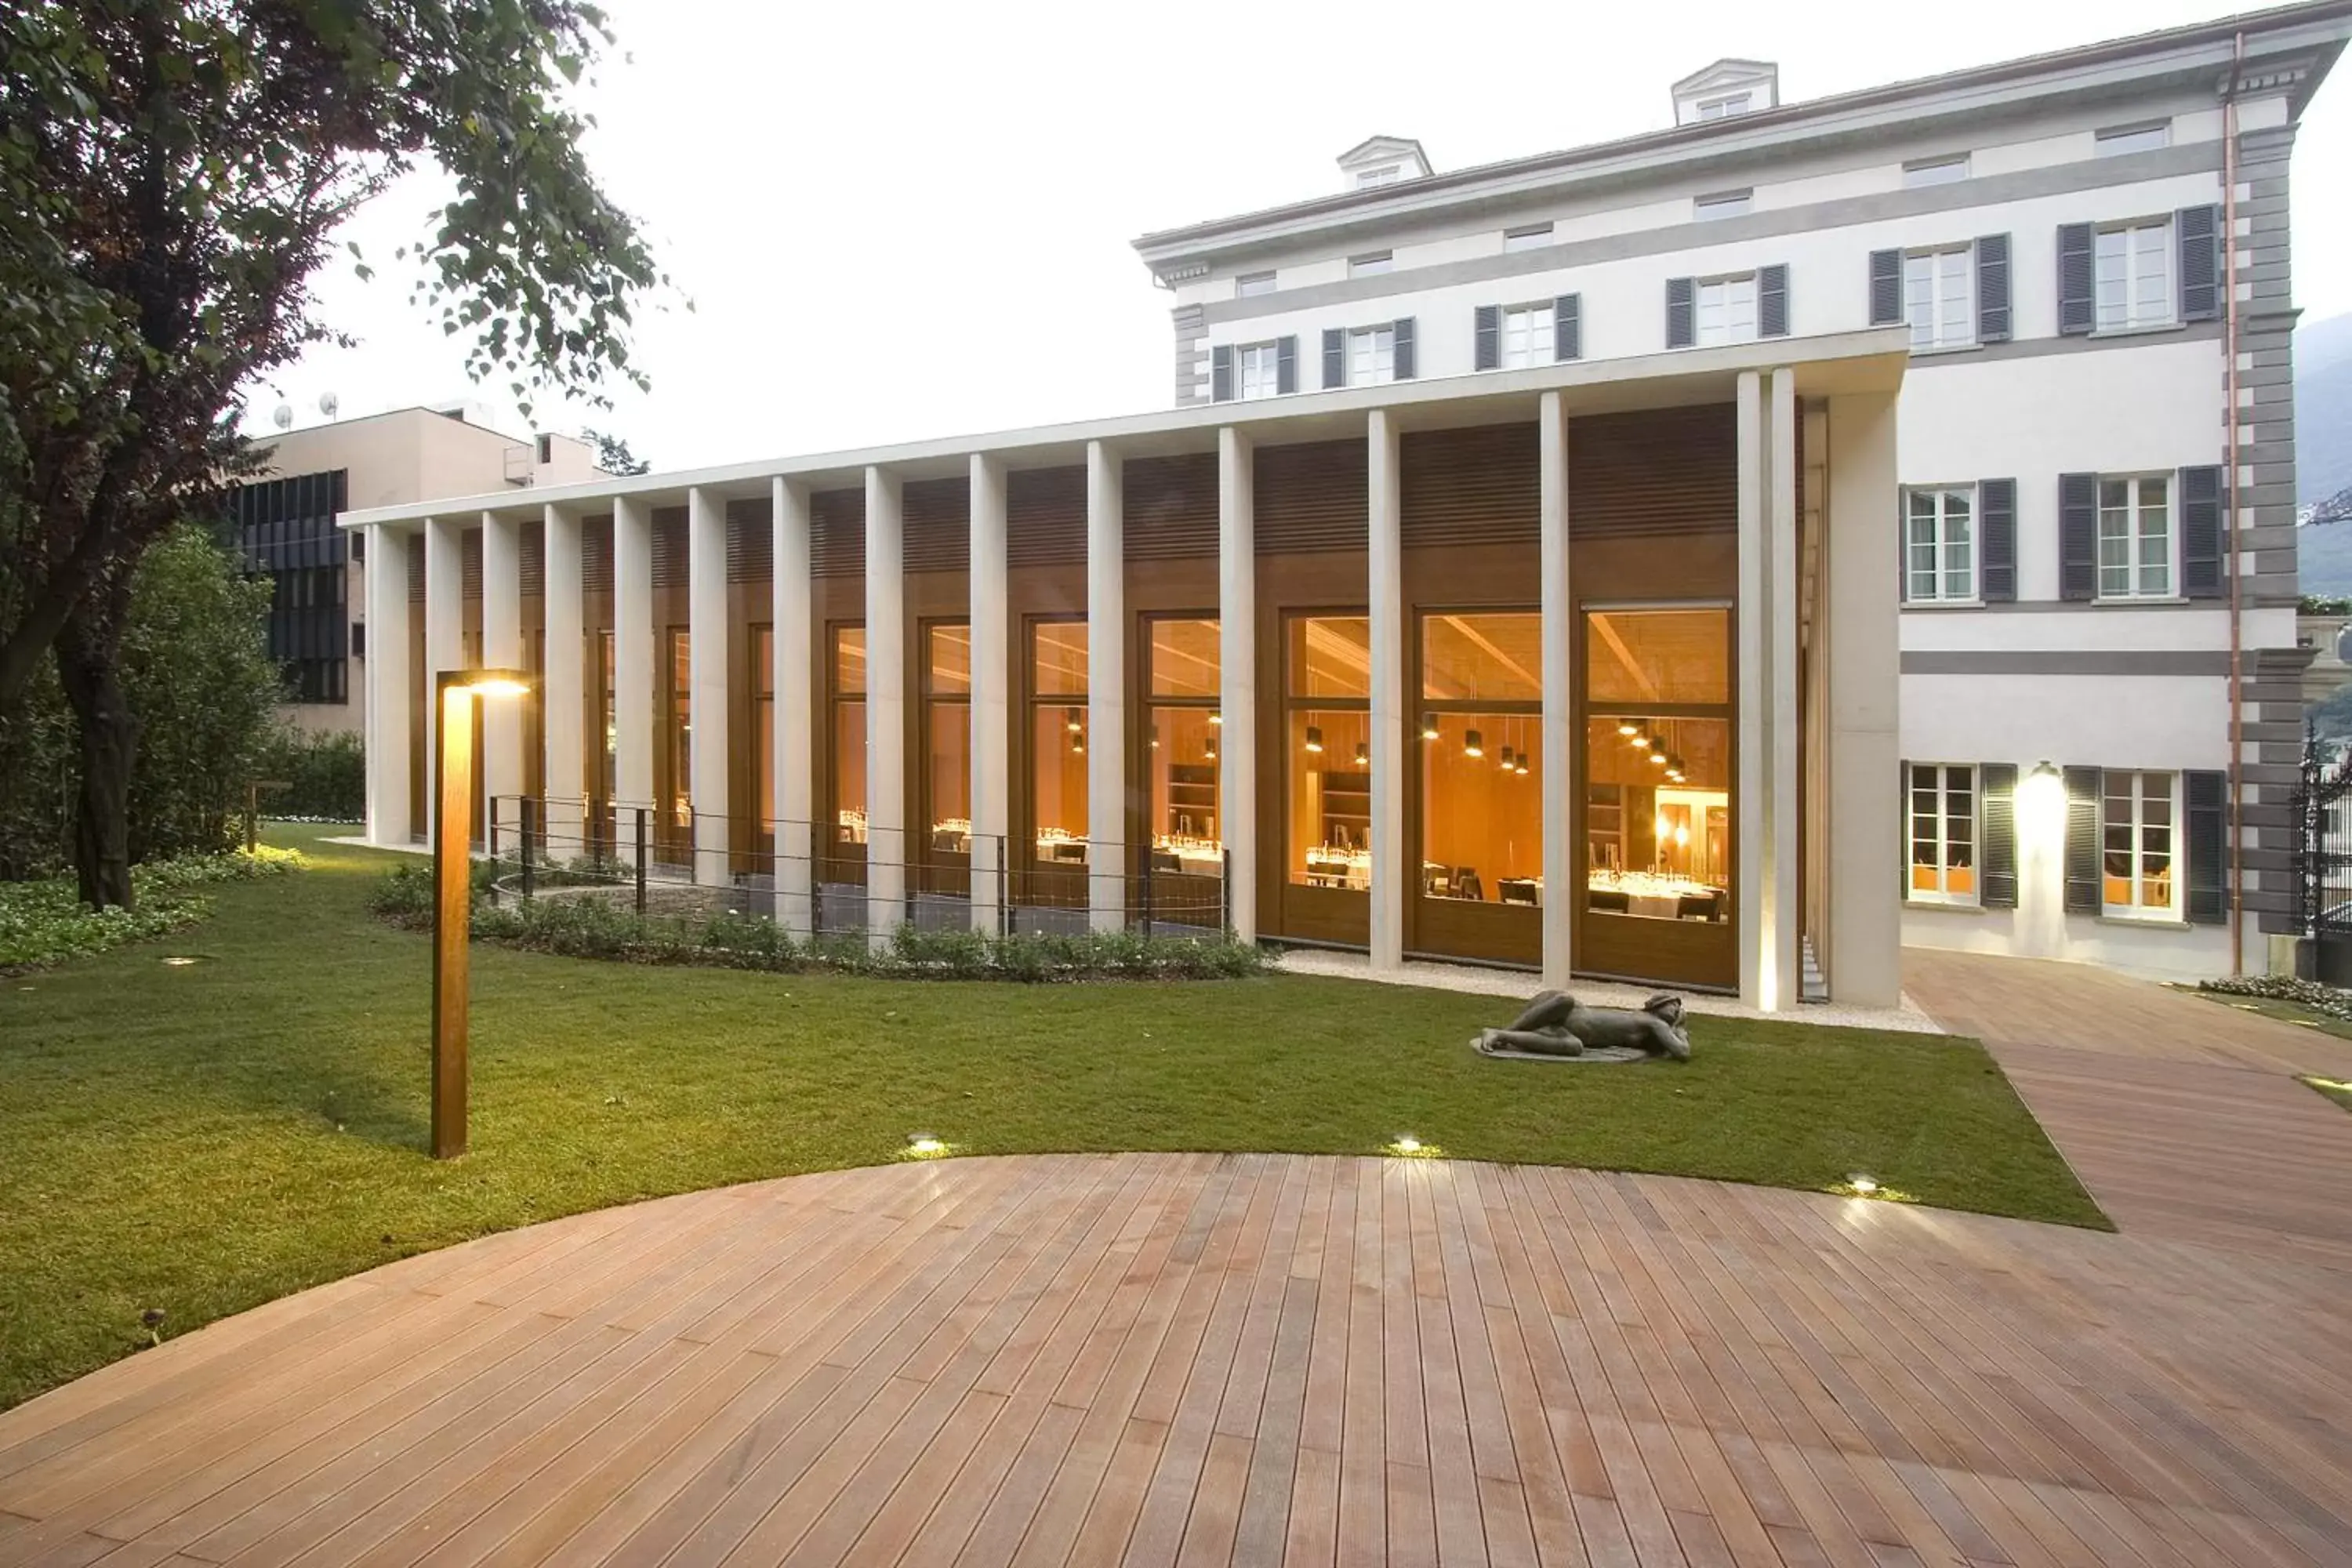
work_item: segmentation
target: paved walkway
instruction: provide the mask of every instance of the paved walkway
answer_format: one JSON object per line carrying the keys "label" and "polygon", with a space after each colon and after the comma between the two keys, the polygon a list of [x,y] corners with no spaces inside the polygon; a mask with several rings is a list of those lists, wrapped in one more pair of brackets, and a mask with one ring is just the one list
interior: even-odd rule
{"label": "paved walkway", "polygon": [[2324,1121],[2267,1141],[2219,1093],[2068,1100],[2067,1074],[2094,1054],[2121,1084],[2184,1068],[2263,1081],[2317,1046],[2211,1004],[2116,984],[2133,1015],[2088,1048],[2034,1046],[2086,972],[1981,971],[1927,964],[1921,999],[2063,1063],[2031,1068],[2029,1095],[2126,1230],[2117,1236],[1720,1184],[1536,1168],[1291,1156],[1139,1155],[964,1160],[790,1178],[573,1217],[412,1259],[217,1323],[0,1415],[0,1563],[1318,1563],[1911,1564],[2334,1564],[2352,1562],[2352,1278],[2313,1213],[2269,1216],[2258,1192],[2204,1215],[2152,1188],[2120,1150],[2152,1116],[2227,1152],[2263,1144],[2314,1193],[2343,1175],[2352,1122],[2297,1085]]}

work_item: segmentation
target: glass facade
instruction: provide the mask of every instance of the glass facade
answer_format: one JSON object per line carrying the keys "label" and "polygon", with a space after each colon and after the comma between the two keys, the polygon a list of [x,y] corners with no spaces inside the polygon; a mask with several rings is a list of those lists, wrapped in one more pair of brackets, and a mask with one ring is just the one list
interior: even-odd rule
{"label": "glass facade", "polygon": [[1583,653],[1587,683],[1585,814],[1586,910],[1591,914],[1725,924],[1731,919],[1733,888],[1731,616],[1727,607],[1598,610],[1587,614]]}
{"label": "glass facade", "polygon": [[1424,615],[1421,623],[1422,711],[1418,730],[1422,765],[1421,885],[1424,896],[1453,900],[1535,906],[1542,902],[1540,615],[1530,611]]}
{"label": "glass facade", "polygon": [[776,812],[774,760],[775,751],[775,690],[772,626],[756,624],[752,628],[753,664],[752,683],[755,698],[755,735],[756,753],[753,764],[757,814],[756,832],[764,838],[772,839]]}
{"label": "glass facade", "polygon": [[867,840],[866,680],[866,671],[865,629],[861,626],[838,626],[834,630],[829,668],[830,705],[832,710],[833,771],[830,809],[835,846],[855,846],[861,852]]}
{"label": "glass facade", "polygon": [[1286,802],[1286,863],[1287,879],[1301,885],[1361,890],[1369,888],[1370,864],[1370,621],[1362,616],[1297,616],[1286,620],[1285,630],[1285,775]]}
{"label": "glass facade", "polygon": [[1035,858],[1042,863],[1084,867],[1088,822],[1087,704],[1088,667],[1087,626],[1082,621],[1034,622],[1030,628],[1028,668],[1030,744],[1030,800]]}
{"label": "glass facade", "polygon": [[924,631],[924,737],[923,809],[929,851],[936,855],[964,856],[970,851],[971,801],[971,630],[967,624],[937,624]]}
{"label": "glass facade", "polygon": [[1149,622],[1145,766],[1149,794],[1151,867],[1155,873],[1223,876],[1218,750],[1222,733],[1220,623],[1216,619],[1167,618]]}

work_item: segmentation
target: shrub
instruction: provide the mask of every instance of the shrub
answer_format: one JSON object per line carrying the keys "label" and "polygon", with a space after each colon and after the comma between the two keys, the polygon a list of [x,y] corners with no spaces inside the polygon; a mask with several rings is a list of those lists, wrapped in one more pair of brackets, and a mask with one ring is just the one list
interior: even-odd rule
{"label": "shrub", "polygon": [[17,973],[104,951],[126,942],[163,935],[198,921],[210,912],[210,901],[200,889],[221,884],[286,873],[305,864],[299,852],[263,847],[250,855],[241,850],[150,862],[133,870],[136,909],[94,911],[79,902],[76,880],[69,877],[0,884],[0,974]]}
{"label": "shrub", "polygon": [[[1034,983],[1118,979],[1193,980],[1243,978],[1264,973],[1269,962],[1258,947],[1224,937],[1193,939],[1127,932],[994,936],[964,929],[926,931],[903,924],[879,950],[870,946],[862,931],[825,933],[800,942],[772,919],[728,911],[704,915],[645,915],[612,898],[593,896],[491,901],[486,895],[490,880],[507,869],[493,862],[476,862],[472,934],[478,939],[567,957],[791,973],[820,971],[901,979],[979,979]],[[420,861],[389,869],[371,898],[373,911],[393,922],[415,928],[429,924],[433,909],[431,867]]]}
{"label": "shrub", "polygon": [[361,822],[365,818],[365,759],[362,740],[357,733],[339,731],[310,733],[282,724],[271,737],[256,769],[258,776],[282,782],[288,787],[262,794],[261,805],[265,814],[277,817],[325,822]]}

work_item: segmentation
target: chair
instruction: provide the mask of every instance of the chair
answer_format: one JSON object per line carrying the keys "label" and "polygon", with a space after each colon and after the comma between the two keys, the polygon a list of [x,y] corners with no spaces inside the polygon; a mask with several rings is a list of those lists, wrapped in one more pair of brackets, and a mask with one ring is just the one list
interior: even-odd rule
{"label": "chair", "polygon": [[1592,889],[1588,892],[1588,908],[1591,910],[1601,912],[1630,913],[1630,897],[1623,890]]}
{"label": "chair", "polygon": [[1506,879],[1498,880],[1498,896],[1501,902],[1507,905],[1536,907],[1540,903],[1536,883],[1530,879]]}
{"label": "chair", "polygon": [[1484,901],[1483,883],[1475,868],[1463,867],[1457,869],[1454,878],[1454,896],[1466,900]]}

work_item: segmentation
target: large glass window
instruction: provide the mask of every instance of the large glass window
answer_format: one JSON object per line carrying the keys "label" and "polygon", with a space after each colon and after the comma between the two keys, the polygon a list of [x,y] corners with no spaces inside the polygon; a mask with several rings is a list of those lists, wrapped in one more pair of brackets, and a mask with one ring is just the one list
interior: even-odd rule
{"label": "large glass window", "polygon": [[1912,488],[1905,492],[1907,597],[1913,603],[1970,602],[1977,596],[1972,518],[1974,488]]}
{"label": "large glass window", "polygon": [[1972,766],[1916,763],[1909,767],[1910,898],[1926,901],[1975,903],[1979,895],[1974,862],[1976,842],[1975,772]]}
{"label": "large glass window", "polygon": [[923,782],[929,847],[938,853],[968,854],[971,836],[971,629],[967,624],[931,625],[926,628],[924,669],[926,762]]}
{"label": "large glass window", "polygon": [[2102,809],[2103,857],[2103,903],[2108,912],[2126,916],[2170,915],[2175,909],[2175,773],[2108,770],[2103,773]]}
{"label": "large glass window", "polygon": [[1361,616],[1301,616],[1289,618],[1286,629],[1286,875],[1293,883],[1360,890],[1369,889],[1370,867],[1370,623]]}
{"label": "large glass window", "polygon": [[1036,859],[1045,863],[1086,864],[1088,825],[1087,702],[1088,689],[1088,631],[1084,621],[1032,623],[1029,668],[1032,805]]}
{"label": "large glass window", "polygon": [[866,635],[863,626],[838,626],[834,631],[830,662],[833,755],[833,839],[835,844],[864,847],[867,841],[867,745],[866,703]]}
{"label": "large glass window", "polygon": [[1727,607],[1593,610],[1586,615],[1587,722],[1585,805],[1587,910],[1593,914],[1721,923],[1730,921],[1732,883],[1730,615]]}
{"label": "large glass window", "polygon": [[2101,228],[2095,240],[2095,318],[2097,329],[2104,331],[2171,323],[2174,312],[2171,277],[2171,231],[2168,218]]}
{"label": "large glass window", "polygon": [[1964,246],[1908,255],[1904,261],[1906,315],[1914,350],[1961,346],[1975,342],[1972,247]]}
{"label": "large glass window", "polygon": [[1454,900],[1537,906],[1542,900],[1540,615],[1533,612],[1424,615],[1421,622],[1422,889],[1426,896]]}
{"label": "large glass window", "polygon": [[1219,708],[1221,665],[1220,624],[1216,619],[1161,618],[1149,622],[1148,689],[1150,694],[1146,763],[1150,792],[1152,867],[1155,871],[1214,876],[1223,875],[1218,752],[1223,722]]}
{"label": "large glass window", "polygon": [[2167,479],[2159,476],[2131,479],[2102,479],[2099,483],[2098,550],[2100,599],[2167,597],[2171,594],[2172,534]]}
{"label": "large glass window", "polygon": [[673,627],[666,635],[667,658],[664,663],[667,689],[665,750],[667,771],[667,819],[674,829],[690,829],[692,819],[691,778],[691,642],[688,629]]}
{"label": "large glass window", "polygon": [[772,626],[757,624],[751,627],[754,666],[752,682],[755,694],[755,731],[757,750],[754,763],[760,834],[772,835],[775,814],[775,774],[774,770],[775,697]]}

